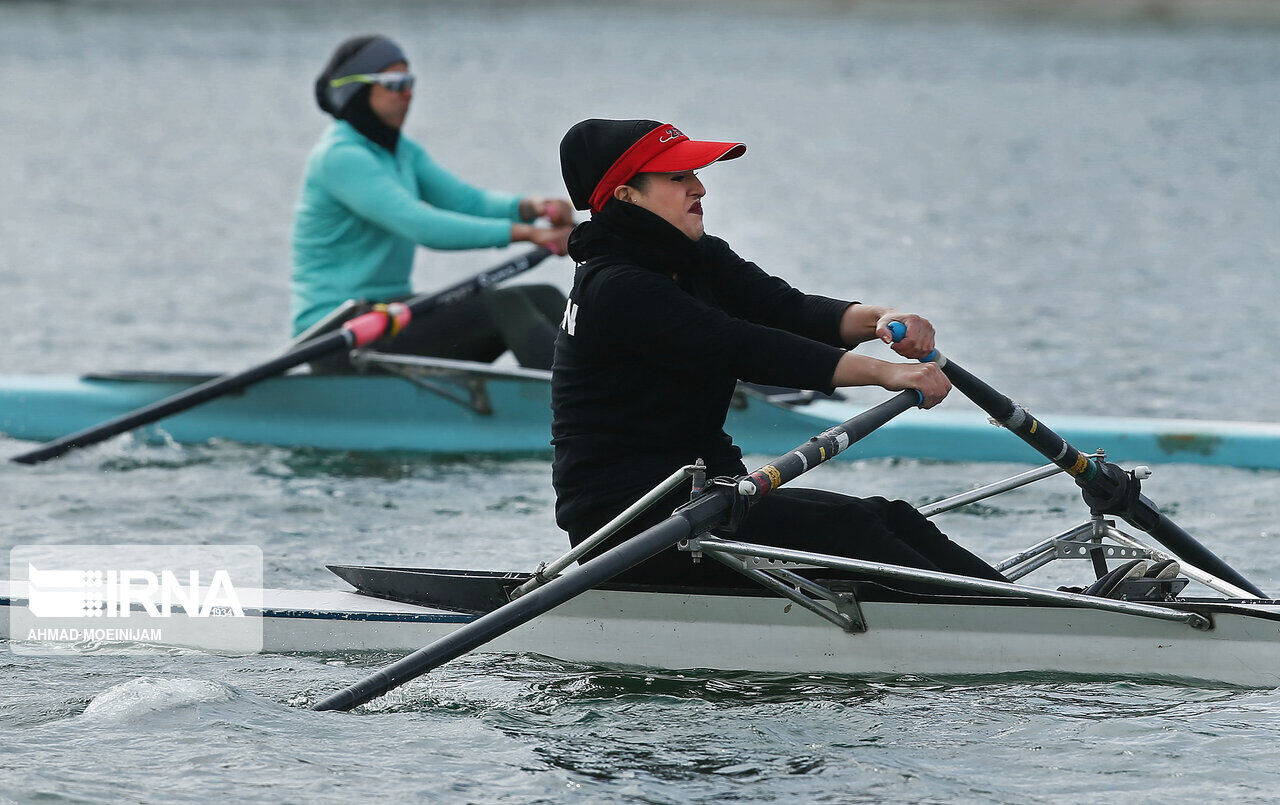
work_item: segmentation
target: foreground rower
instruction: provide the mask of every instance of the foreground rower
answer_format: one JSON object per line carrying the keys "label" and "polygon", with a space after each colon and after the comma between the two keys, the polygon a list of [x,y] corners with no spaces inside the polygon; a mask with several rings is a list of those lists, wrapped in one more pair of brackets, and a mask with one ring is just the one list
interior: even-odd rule
{"label": "foreground rower", "polygon": [[[647,120],[586,120],[572,127],[561,143],[561,168],[575,208],[591,211],[591,220],[578,226],[569,240],[570,256],[579,264],[557,341],[552,383],[554,466],[557,522],[577,545],[679,467],[703,458],[712,476],[745,474],[740,451],[722,429],[737,380],[818,390],[870,385],[892,390],[919,389],[928,408],[945,398],[950,384],[934,364],[890,363],[845,351],[876,336],[890,343],[889,322],[904,322],[909,336],[892,348],[907,358],[922,358],[934,349],[934,331],[927,319],[882,307],[804,294],[735,254],[723,240],[704,234],[702,202],[707,190],[694,170],[745,154],[744,144],[692,141],[673,126]],[[819,490],[781,489],[752,507],[736,536],[744,541],[860,558],[1004,581],[1001,573],[950,540],[906,502],[854,497]],[[645,584],[741,586],[741,577],[717,563],[695,564],[674,548],[620,576],[618,580]],[[633,522],[596,553],[658,522],[689,495],[686,486]]]}

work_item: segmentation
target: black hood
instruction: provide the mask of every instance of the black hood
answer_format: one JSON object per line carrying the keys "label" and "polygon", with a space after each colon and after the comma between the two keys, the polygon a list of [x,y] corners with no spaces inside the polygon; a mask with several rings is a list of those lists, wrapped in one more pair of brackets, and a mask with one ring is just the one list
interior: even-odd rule
{"label": "black hood", "polygon": [[689,276],[697,272],[705,255],[704,243],[706,236],[696,242],[659,216],[637,205],[612,199],[590,220],[575,226],[568,242],[569,255],[579,264],[597,257],[616,257],[665,274]]}
{"label": "black hood", "polygon": [[576,124],[567,132],[560,144],[560,157],[563,179],[576,210],[590,210],[590,199],[596,187],[609,169],[629,148],[651,131],[664,124],[651,120],[621,120],[589,119]]}
{"label": "black hood", "polygon": [[396,151],[400,134],[400,129],[388,126],[373,112],[369,104],[370,87],[364,87],[346,107],[340,118],[345,120],[371,141],[393,153]]}
{"label": "black hood", "polygon": [[[400,130],[387,125],[378,118],[369,105],[370,85],[362,85],[339,105],[330,89],[330,81],[353,69],[363,72],[379,72],[395,62],[407,60],[397,46],[387,38],[379,35],[366,35],[350,38],[339,45],[315,81],[314,92],[318,107],[337,119],[345,120],[371,141],[394,153],[398,144]],[[370,62],[370,56],[377,57]]]}

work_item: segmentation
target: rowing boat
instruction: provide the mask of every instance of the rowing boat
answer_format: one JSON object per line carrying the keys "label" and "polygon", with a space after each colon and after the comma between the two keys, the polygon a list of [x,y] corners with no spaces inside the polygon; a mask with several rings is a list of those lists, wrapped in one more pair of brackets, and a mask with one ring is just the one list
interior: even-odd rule
{"label": "rowing boat", "polygon": [[[1264,688],[1280,687],[1280,602],[1231,602],[1220,599],[1190,599],[1180,606],[1212,616],[1215,629],[1208,631],[1101,610],[1037,604],[1028,600],[972,597],[926,599],[862,584],[856,602],[866,623],[864,632],[845,631],[783,599],[747,591],[722,593],[597,589],[494,641],[487,650],[499,653],[534,653],[570,662],[637,669],[736,670],[776,673],[822,673],[864,678],[908,676],[935,678],[1027,675],[1061,675],[1211,683]],[[264,651],[275,653],[345,654],[356,651],[409,652],[475,620],[476,615],[340,591],[264,590],[262,617]],[[10,590],[0,583],[0,610],[25,601],[23,589]],[[192,628],[189,646],[207,648],[211,635],[207,630]],[[401,577],[427,571],[388,571]],[[494,574],[517,583],[522,575]],[[7,611],[0,628],[8,637]]]}
{"label": "rowing boat", "polygon": [[[845,674],[858,677],[921,676],[934,678],[996,676],[1015,674],[1097,676],[1218,683],[1251,687],[1280,687],[1280,602],[1196,598],[1182,599],[1169,611],[1201,614],[1212,620],[1212,630],[1115,611],[1040,602],[1025,597],[912,595],[870,582],[834,588],[845,611],[858,611],[859,627],[844,629],[782,597],[751,589],[715,592],[608,586],[588,592],[489,645],[490,652],[531,652],[572,662],[637,668],[743,670],[764,672]],[[495,590],[512,589],[530,577],[526,574],[335,566],[337,571],[359,582],[361,591],[262,590],[263,650],[276,653],[301,652],[331,655],[358,651],[407,652],[434,641],[475,620]],[[8,639],[9,607],[25,604],[25,586],[0,583],[0,629]],[[207,649],[212,636],[204,624],[189,624],[190,629],[174,631],[169,643]],[[438,605],[430,593],[431,581],[456,587],[451,610]]]}
{"label": "rowing boat", "polygon": [[[535,653],[570,662],[636,669],[711,670],[838,674],[864,678],[915,676],[935,679],[1058,675],[1219,684],[1263,688],[1280,687],[1280,601],[1254,598],[1200,569],[1183,565],[1184,578],[1134,579],[1117,588],[1120,598],[1091,597],[1028,584],[1026,577],[1055,561],[1164,559],[1164,553],[1099,517],[1041,541],[997,564],[1010,584],[731,542],[706,535],[682,547],[737,566],[744,578],[740,588],[714,590],[602,584],[487,645],[484,651]],[[352,586],[347,590],[242,590],[242,596],[256,604],[249,614],[261,619],[263,651],[280,653],[346,654],[359,651],[406,652],[445,637],[508,602],[534,578],[527,573],[336,565],[329,568]],[[1049,465],[921,508],[928,515],[949,511],[1051,475],[1058,469]],[[217,650],[219,637],[209,620],[175,617],[165,631],[165,644]],[[0,635],[9,639],[10,609],[26,605],[26,584],[0,581]],[[945,589],[925,593],[901,588],[904,581],[926,581]],[[1188,597],[1181,592],[1192,581],[1206,586],[1215,597]]]}
{"label": "rowing boat", "polygon": [[[549,451],[550,403],[549,372],[460,361],[372,354],[364,358],[365,373],[342,375],[294,374],[273,378],[160,421],[138,432],[149,442],[205,443],[216,440],[324,450],[399,451],[438,454],[537,454]],[[0,377],[0,433],[24,440],[50,440],[155,402],[209,380],[216,375],[136,372],[84,376],[34,375]],[[1106,445],[1110,457],[1122,461],[1171,462],[1280,469],[1280,425],[1243,422],[1076,416],[1058,416],[1054,421],[1069,440],[1087,445]],[[937,410],[898,418],[867,438],[858,452],[862,457],[897,457],[957,461],[1029,461],[1034,455],[1013,435],[995,431],[983,414]],[[742,387],[729,413],[725,428],[747,452],[764,454],[777,453],[852,415],[852,403],[809,394],[763,391]]]}

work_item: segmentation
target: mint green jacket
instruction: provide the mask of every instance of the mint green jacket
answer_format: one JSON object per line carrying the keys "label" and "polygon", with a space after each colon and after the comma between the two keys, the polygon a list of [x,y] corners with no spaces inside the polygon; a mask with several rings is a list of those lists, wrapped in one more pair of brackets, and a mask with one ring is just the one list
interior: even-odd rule
{"label": "mint green jacket", "polygon": [[416,244],[447,251],[509,245],[511,225],[518,217],[519,196],[474,188],[440,167],[419,144],[402,134],[394,155],[371,141],[341,119],[328,128],[309,156],[293,229],[292,318],[295,335],[349,298],[379,301],[412,294],[411,275]]}

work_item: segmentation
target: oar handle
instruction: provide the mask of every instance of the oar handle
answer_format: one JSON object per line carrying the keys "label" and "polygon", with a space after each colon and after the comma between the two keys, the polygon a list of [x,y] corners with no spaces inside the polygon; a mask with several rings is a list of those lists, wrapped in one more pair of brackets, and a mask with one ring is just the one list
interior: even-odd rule
{"label": "oar handle", "polygon": [[[899,321],[891,321],[887,326],[891,334],[892,340],[895,343],[901,342],[905,337],[907,333],[907,328],[905,324]],[[934,362],[940,356],[936,348],[923,358],[919,359],[922,363]]]}
{"label": "oar handle", "polygon": [[[898,321],[891,321],[888,326],[894,343],[902,341],[906,334],[907,330],[906,325]],[[923,392],[917,389],[907,389],[913,393],[917,396],[916,406],[923,406],[925,399]],[[933,361],[940,355],[936,349],[929,353],[925,358],[920,359],[920,362],[925,363]]]}

